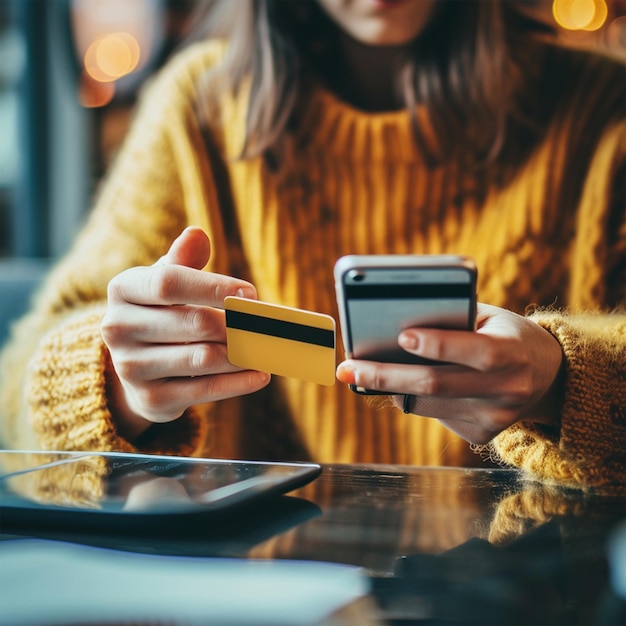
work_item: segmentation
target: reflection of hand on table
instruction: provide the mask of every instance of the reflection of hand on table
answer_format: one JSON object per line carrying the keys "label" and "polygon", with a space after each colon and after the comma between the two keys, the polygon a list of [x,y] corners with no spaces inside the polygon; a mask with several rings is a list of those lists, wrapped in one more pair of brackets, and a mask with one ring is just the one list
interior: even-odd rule
{"label": "reflection of hand on table", "polygon": [[153,509],[155,504],[166,502],[175,509],[177,505],[189,504],[194,502],[180,481],[172,478],[155,476],[156,477],[146,479],[132,486],[129,491],[123,509],[126,511],[140,511]]}

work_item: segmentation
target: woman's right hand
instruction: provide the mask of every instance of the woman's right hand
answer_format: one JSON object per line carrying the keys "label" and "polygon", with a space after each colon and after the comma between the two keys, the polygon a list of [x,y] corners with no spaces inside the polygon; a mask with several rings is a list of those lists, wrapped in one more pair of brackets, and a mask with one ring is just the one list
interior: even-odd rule
{"label": "woman's right hand", "polygon": [[109,402],[121,435],[132,441],[153,423],[163,423],[177,419],[189,406],[254,392],[269,384],[270,374],[238,368],[228,361],[223,301],[226,296],[235,295],[256,299],[256,290],[250,283],[231,277],[202,271],[210,257],[210,242],[205,233],[197,227],[189,227],[173,242],[167,254],[152,266],[130,268],[112,279],[108,288],[108,307],[101,326],[102,337],[109,350],[114,370],[108,383]]}

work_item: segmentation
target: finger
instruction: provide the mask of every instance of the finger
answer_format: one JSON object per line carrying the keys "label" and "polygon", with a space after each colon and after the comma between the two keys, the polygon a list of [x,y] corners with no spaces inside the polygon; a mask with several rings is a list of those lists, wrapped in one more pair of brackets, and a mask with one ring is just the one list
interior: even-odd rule
{"label": "finger", "polygon": [[139,305],[165,305],[188,304],[223,307],[224,298],[233,295],[256,299],[256,290],[249,282],[228,276],[206,272],[178,265],[161,264],[149,267],[134,267],[123,272],[109,282],[108,293],[109,302],[117,304],[126,302]]}
{"label": "finger", "polygon": [[172,243],[167,253],[155,263],[160,265],[169,264],[174,264],[181,265],[197,269],[202,269],[206,264],[210,257],[211,248],[210,241],[208,237],[201,228],[192,226],[185,229]]}
{"label": "finger", "polygon": [[[461,436],[465,440],[475,444],[485,444],[517,420],[519,416],[519,409],[515,406],[504,406],[497,404],[490,404],[475,400],[428,398],[414,396],[409,398],[407,405],[408,412],[417,415],[436,419],[450,430]],[[393,402],[400,408],[404,408],[404,396],[395,396]]]}
{"label": "finger", "polygon": [[526,400],[529,394],[530,382],[524,371],[514,372],[504,369],[488,374],[462,366],[452,365],[440,365],[432,366],[379,363],[368,361],[349,360],[340,364],[337,370],[337,378],[346,384],[353,384],[362,388],[393,393],[418,395],[422,397],[460,399],[476,398],[489,399],[505,403],[518,403]]}
{"label": "finger", "polygon": [[140,306],[122,304],[112,311],[108,311],[101,323],[101,332],[108,345],[128,345],[129,342],[134,343],[165,344],[198,342],[202,341],[226,343],[225,312],[212,307],[186,305],[166,307]]}
{"label": "finger", "polygon": [[270,374],[249,370],[239,372],[190,378],[165,379],[137,392],[141,406],[150,408],[138,412],[144,415],[147,420],[157,423],[167,422],[177,418],[190,406],[222,400],[255,392],[267,385],[271,379]]}
{"label": "finger", "polygon": [[117,356],[114,366],[119,376],[124,379],[142,383],[164,379],[187,377],[198,377],[239,372],[242,368],[232,365],[229,361],[227,355],[227,347],[223,344],[202,342],[193,344],[162,346],[164,345],[152,345],[142,348],[137,348]]}
{"label": "finger", "polygon": [[518,337],[491,336],[480,332],[453,330],[446,330],[419,328],[405,329],[399,336],[398,343],[403,349],[412,354],[441,362],[458,364],[484,372],[507,367],[516,363],[521,352]]}

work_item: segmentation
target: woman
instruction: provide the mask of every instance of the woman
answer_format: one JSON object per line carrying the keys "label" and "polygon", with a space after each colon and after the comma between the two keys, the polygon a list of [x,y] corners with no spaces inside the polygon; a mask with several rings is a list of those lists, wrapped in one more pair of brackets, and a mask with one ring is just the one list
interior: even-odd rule
{"label": "woman", "polygon": [[[178,54],[146,90],[131,133],[76,244],[49,278],[32,313],[23,320],[4,356],[5,440],[15,447],[135,450],[231,457],[313,458],[323,462],[374,462],[470,465],[483,462],[465,443],[488,444],[487,453],[524,469],[529,477],[570,487],[620,493],[626,483],[624,349],[626,317],[614,309],[624,302],[624,67],[615,61],[551,45],[540,27],[508,3],[381,0],[256,1],[232,3],[211,3],[205,38]],[[344,253],[461,253],[475,258],[479,269],[478,332],[409,329],[398,338],[406,351],[451,363],[438,367],[343,362],[336,373],[340,382],[402,393],[381,403],[365,400],[340,384],[327,388],[237,368],[227,361],[222,304],[226,295],[240,295],[336,315],[331,266]]]}

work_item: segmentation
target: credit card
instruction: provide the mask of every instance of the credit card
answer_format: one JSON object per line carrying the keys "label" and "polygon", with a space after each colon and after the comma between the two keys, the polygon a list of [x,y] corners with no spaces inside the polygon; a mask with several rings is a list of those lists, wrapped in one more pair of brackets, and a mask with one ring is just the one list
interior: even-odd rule
{"label": "credit card", "polygon": [[328,315],[229,295],[225,300],[227,343],[229,361],[234,365],[329,386],[335,384],[336,353],[335,344],[336,337],[335,320]]}

